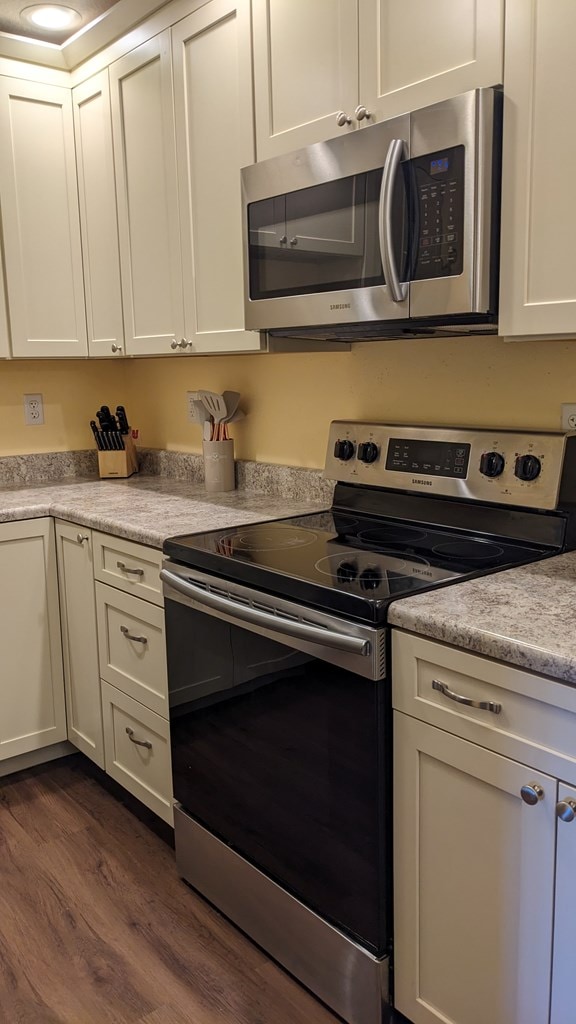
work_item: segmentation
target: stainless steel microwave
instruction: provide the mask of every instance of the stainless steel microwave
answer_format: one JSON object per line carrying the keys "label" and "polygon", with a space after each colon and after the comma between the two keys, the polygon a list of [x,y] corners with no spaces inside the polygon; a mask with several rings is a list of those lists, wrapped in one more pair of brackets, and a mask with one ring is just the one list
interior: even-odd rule
{"label": "stainless steel microwave", "polygon": [[242,173],[246,328],[286,337],[349,341],[363,339],[497,332],[498,270],[502,100],[500,88],[474,90],[448,100],[243,169]]}

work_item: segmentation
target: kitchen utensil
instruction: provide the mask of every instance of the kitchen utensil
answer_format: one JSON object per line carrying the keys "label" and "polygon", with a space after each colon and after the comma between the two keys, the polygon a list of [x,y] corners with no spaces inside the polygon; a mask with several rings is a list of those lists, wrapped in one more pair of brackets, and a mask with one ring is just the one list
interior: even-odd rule
{"label": "kitchen utensil", "polygon": [[90,426],[94,435],[96,442],[97,447],[99,450],[103,450],[103,447],[99,430],[98,429],[94,420],[90,420]]}
{"label": "kitchen utensil", "polygon": [[236,412],[241,396],[239,392],[225,390],[222,395],[227,410],[224,422],[229,422]]}
{"label": "kitchen utensil", "polygon": [[208,417],[204,423],[203,430],[203,440],[208,441],[211,439],[213,424],[211,417]]}
{"label": "kitchen utensil", "polygon": [[120,405],[116,407],[116,415],[119,427],[122,434],[128,434],[130,430],[129,424],[124,406]]}
{"label": "kitchen utensil", "polygon": [[199,390],[198,394],[205,407],[216,423],[220,422],[226,417],[227,413],[226,404],[222,395],[209,391]]}

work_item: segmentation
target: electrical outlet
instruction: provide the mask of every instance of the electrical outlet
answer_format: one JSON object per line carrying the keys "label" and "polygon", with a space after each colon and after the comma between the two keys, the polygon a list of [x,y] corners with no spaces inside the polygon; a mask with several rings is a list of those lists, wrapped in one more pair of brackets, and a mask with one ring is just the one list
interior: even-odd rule
{"label": "electrical outlet", "polygon": [[561,404],[561,423],[562,429],[567,431],[576,430],[576,404]]}
{"label": "electrical outlet", "polygon": [[24,401],[25,423],[29,425],[40,425],[44,424],[43,398],[42,394],[24,394]]}
{"label": "electrical outlet", "polygon": [[194,406],[194,401],[199,399],[198,393],[189,391],[186,393],[188,420],[191,422],[198,423],[200,422],[196,408]]}

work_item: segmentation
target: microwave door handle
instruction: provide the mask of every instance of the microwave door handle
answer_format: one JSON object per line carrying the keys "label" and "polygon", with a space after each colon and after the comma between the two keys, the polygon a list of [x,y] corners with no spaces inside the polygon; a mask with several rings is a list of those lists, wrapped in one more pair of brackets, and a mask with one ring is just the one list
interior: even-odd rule
{"label": "microwave door handle", "polygon": [[388,286],[392,300],[397,303],[406,299],[408,284],[400,281],[395,259],[392,231],[393,195],[398,168],[405,154],[405,142],[399,138],[390,141],[383,171],[379,203],[379,237],[381,257],[384,273],[385,281]]}
{"label": "microwave door handle", "polygon": [[272,613],[249,606],[210,592],[162,568],[159,576],[166,584],[205,607],[222,612],[238,620],[267,628],[290,637],[310,641],[348,653],[363,656],[370,656],[371,645],[368,640],[334,632],[328,629],[299,621],[285,619]]}

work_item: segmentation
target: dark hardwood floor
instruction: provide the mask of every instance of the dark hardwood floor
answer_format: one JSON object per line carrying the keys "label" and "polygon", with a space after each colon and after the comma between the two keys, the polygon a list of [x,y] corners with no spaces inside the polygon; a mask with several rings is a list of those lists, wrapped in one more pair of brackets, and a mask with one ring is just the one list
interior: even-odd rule
{"label": "dark hardwood floor", "polygon": [[337,1019],[179,879],[172,849],[93,778],[86,761],[80,755],[0,780],[0,1024],[219,1024],[335,1024]]}

